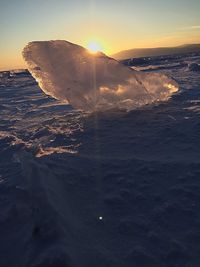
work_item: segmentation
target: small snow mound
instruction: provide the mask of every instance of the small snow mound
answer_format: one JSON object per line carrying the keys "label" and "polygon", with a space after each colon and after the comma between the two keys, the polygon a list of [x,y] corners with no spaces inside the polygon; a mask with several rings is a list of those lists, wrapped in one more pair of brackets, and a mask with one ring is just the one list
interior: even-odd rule
{"label": "small snow mound", "polygon": [[199,72],[200,70],[200,64],[194,63],[192,63],[188,65],[189,70],[191,71],[195,71]]}
{"label": "small snow mound", "polygon": [[71,265],[71,261],[68,256],[67,256],[63,254],[59,255],[57,252],[58,255],[57,256],[53,255],[53,257],[50,253],[48,256],[47,254],[45,259],[42,259],[40,263],[34,265],[33,267],[70,267]]}
{"label": "small snow mound", "polygon": [[56,41],[37,41],[29,43],[23,50],[23,56],[28,65],[28,69],[38,82],[40,87],[45,93],[70,104],[75,108],[88,111],[103,110],[114,108],[120,108],[129,110],[158,101],[166,101],[174,92],[178,91],[178,84],[170,78],[163,74],[153,73],[149,74],[136,71],[101,53],[92,54],[86,49],[78,45],[73,44],[66,41],[58,40]]}
{"label": "small snow mound", "polygon": [[10,78],[10,71],[1,71],[0,74],[0,78]]}

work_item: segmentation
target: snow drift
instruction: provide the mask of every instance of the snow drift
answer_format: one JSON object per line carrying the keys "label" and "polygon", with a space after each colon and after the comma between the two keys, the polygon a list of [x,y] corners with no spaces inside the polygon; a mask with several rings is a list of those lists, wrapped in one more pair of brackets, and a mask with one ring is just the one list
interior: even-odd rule
{"label": "snow drift", "polygon": [[23,56],[33,77],[38,81],[39,85],[44,92],[49,95],[60,100],[68,102],[75,108],[83,110],[90,111],[114,108],[124,108],[129,110],[158,101],[163,101],[168,99],[172,94],[178,90],[178,86],[176,82],[165,75],[156,73],[145,73],[136,71],[124,65],[100,52],[93,54],[86,49],[82,47],[63,40],[57,40],[55,41],[39,41],[31,42],[23,49]]}

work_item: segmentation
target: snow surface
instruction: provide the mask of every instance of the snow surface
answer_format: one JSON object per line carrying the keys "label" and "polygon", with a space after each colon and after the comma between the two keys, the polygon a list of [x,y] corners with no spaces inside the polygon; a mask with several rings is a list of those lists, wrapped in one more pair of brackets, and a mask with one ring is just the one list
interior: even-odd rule
{"label": "snow surface", "polygon": [[156,73],[173,77],[180,86],[179,92],[173,95],[168,101],[147,106],[128,112],[117,110],[90,113],[78,111],[60,101],[45,95],[31,75],[0,78],[0,250],[0,267],[140,267],[200,267],[200,139],[200,72],[191,71],[187,65],[193,63],[200,64],[200,54],[162,60],[151,60],[151,65],[145,67],[145,73],[152,73],[152,67],[156,67]]}
{"label": "snow surface", "polygon": [[66,41],[59,40],[55,41],[38,41],[29,43],[23,50],[23,55],[28,65],[28,69],[38,82],[40,86],[45,93],[63,101],[66,101],[74,107],[83,110],[103,110],[113,108],[120,108],[130,110],[154,102],[167,100],[173,93],[178,91],[178,86],[175,81],[163,74],[153,73],[149,74],[135,71],[132,69],[121,64],[117,61],[108,57],[102,53],[93,54],[84,48]]}

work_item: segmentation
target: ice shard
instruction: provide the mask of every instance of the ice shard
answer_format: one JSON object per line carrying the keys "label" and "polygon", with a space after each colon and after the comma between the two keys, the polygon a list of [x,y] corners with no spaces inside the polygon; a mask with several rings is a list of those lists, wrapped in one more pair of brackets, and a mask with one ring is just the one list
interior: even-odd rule
{"label": "ice shard", "polygon": [[148,104],[159,101],[166,101],[174,92],[178,91],[178,85],[174,80],[161,73],[147,73],[136,71],[107,56],[101,52],[91,53],[86,49],[78,45],[62,40],[56,40],[54,41],[37,41],[31,42],[23,49],[23,56],[28,65],[28,69],[38,82],[41,89],[47,94],[53,97],[71,104],[74,108],[88,111],[105,110],[112,108],[120,108],[130,110]]}

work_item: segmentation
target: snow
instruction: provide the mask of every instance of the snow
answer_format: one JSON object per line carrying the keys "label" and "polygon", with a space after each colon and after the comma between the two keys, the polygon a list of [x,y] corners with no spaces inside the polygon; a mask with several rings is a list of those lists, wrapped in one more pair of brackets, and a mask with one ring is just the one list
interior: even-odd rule
{"label": "snow", "polygon": [[158,77],[164,75],[175,78],[180,86],[180,90],[167,101],[141,107],[128,112],[117,109],[89,113],[75,110],[71,106],[44,94],[32,76],[0,77],[0,84],[0,238],[0,267],[86,267],[90,266],[101,267],[133,267],[133,264],[138,267],[200,266],[199,246],[200,238],[199,228],[200,216],[200,116],[200,72],[190,71],[186,62],[200,63],[200,54],[192,57],[183,55],[178,59],[174,57],[159,65],[160,60],[151,60],[150,66],[146,68],[144,74],[152,75],[152,67],[157,66],[156,72]]}
{"label": "snow", "polygon": [[120,108],[129,110],[158,101],[166,101],[173,93],[178,91],[178,84],[172,79],[163,74],[154,73],[148,74],[141,72],[137,72],[102,53],[92,54],[83,47],[61,40],[56,41],[38,41],[29,43],[23,50],[23,55],[29,70],[33,76],[38,81],[39,85],[45,93],[63,101],[67,102],[77,109],[93,111],[96,110],[104,110],[112,108]]}
{"label": "snow", "polygon": [[189,64],[188,68],[190,68],[188,69],[192,71],[196,71],[200,72],[200,64],[195,63],[190,63],[192,64]]}

